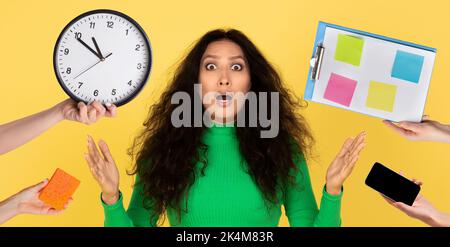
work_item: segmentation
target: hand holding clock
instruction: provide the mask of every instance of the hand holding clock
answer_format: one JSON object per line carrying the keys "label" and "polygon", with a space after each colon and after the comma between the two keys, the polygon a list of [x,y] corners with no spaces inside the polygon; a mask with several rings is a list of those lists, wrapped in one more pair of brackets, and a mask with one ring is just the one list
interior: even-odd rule
{"label": "hand holding clock", "polygon": [[87,105],[82,102],[78,103],[71,99],[67,99],[48,109],[30,116],[1,125],[0,126],[0,154],[3,154],[13,150],[30,141],[50,128],[63,120],[67,120],[79,122],[88,125],[93,124],[103,117],[115,117],[117,109],[115,105],[102,106],[99,102],[95,101]]}
{"label": "hand holding clock", "polygon": [[87,125],[93,124],[103,117],[116,117],[117,106],[109,104],[105,107],[97,101],[93,101],[91,104],[87,105],[83,102],[79,102],[77,103],[71,99],[69,99],[62,102],[56,106],[59,110],[63,119],[83,123]]}

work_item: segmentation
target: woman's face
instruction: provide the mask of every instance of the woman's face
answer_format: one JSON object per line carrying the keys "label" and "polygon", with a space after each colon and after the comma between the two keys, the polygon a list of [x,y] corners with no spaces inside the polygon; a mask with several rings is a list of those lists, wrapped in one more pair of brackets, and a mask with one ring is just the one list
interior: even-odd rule
{"label": "woman's face", "polygon": [[246,94],[249,90],[251,85],[250,78],[250,73],[246,59],[239,45],[229,40],[219,40],[209,44],[201,59],[199,77],[199,81],[202,87],[203,105],[210,113],[215,122],[223,123],[233,121],[238,112],[243,107],[243,101],[241,96]]}

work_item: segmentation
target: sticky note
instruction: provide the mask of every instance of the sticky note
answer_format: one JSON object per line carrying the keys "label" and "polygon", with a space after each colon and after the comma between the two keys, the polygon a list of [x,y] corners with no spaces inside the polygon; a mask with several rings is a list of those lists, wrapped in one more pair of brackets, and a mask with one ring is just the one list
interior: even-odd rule
{"label": "sticky note", "polygon": [[418,83],[420,78],[421,73],[424,60],[423,56],[402,51],[398,50],[396,54],[392,70],[391,76],[397,78],[414,83]]}
{"label": "sticky note", "polygon": [[348,107],[351,103],[357,83],[357,81],[345,77],[334,73],[331,73],[327,86],[325,91],[324,98],[334,102]]}
{"label": "sticky note", "polygon": [[366,102],[366,106],[372,108],[389,112],[393,112],[393,109],[397,90],[397,86],[375,81],[370,81],[369,85],[369,89],[368,96]]}
{"label": "sticky note", "polygon": [[360,63],[364,44],[364,40],[361,38],[343,34],[339,34],[338,37],[337,45],[335,53],[335,60],[347,63],[356,66],[360,66]]}
{"label": "sticky note", "polygon": [[65,205],[73,194],[79,185],[80,181],[62,170],[58,168],[55,172],[46,186],[42,190],[39,196],[40,200],[58,210],[63,209]]}

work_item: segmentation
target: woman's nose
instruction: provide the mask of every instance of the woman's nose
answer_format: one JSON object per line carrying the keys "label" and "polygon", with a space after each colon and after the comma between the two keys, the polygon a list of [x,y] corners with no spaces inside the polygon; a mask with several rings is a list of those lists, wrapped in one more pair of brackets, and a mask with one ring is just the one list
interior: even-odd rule
{"label": "woman's nose", "polygon": [[219,84],[219,86],[229,86],[230,84],[230,82],[228,81],[220,81]]}
{"label": "woman's nose", "polygon": [[219,80],[218,85],[221,86],[227,86],[231,85],[231,83],[229,79],[229,77],[227,73],[228,72],[222,72],[220,77]]}

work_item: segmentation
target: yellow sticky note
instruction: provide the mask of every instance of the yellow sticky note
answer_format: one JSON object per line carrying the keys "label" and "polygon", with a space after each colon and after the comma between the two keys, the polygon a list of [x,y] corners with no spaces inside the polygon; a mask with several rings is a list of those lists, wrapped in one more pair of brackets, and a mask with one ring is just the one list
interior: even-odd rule
{"label": "yellow sticky note", "polygon": [[347,63],[356,66],[360,66],[361,57],[363,52],[364,40],[361,38],[343,34],[339,34],[338,37],[337,45],[335,53],[335,60]]}
{"label": "yellow sticky note", "polygon": [[369,89],[368,96],[366,102],[366,106],[372,108],[389,112],[393,112],[393,109],[397,90],[397,86],[379,82],[374,81],[370,81],[369,85]]}

